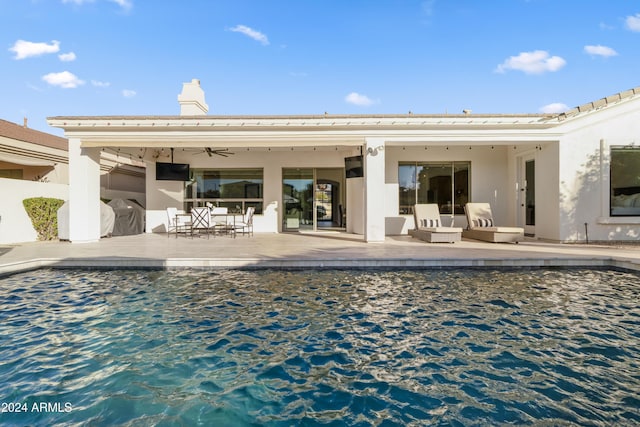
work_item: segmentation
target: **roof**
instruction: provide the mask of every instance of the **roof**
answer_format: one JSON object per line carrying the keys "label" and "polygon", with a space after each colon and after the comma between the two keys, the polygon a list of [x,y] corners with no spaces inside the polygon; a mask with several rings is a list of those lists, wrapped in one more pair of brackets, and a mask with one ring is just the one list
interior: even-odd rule
{"label": "roof", "polygon": [[603,108],[617,103],[624,100],[632,98],[640,93],[640,87],[636,87],[631,89],[614,94],[579,106],[571,109],[558,115],[558,120],[562,121],[569,118],[577,115],[583,113]]}
{"label": "roof", "polygon": [[297,125],[318,126],[330,120],[332,126],[336,124],[349,125],[439,125],[510,125],[541,125],[561,122],[587,112],[607,107],[633,98],[640,93],[640,86],[575,107],[563,113],[488,114],[417,114],[410,112],[406,114],[331,114],[327,113],[312,115],[199,115],[195,116],[183,115],[144,115],[132,116],[116,115],[94,116],[56,116],[47,118],[50,125],[67,129],[73,127],[115,127],[140,126],[146,123],[155,126],[185,126],[185,122],[192,122],[196,126],[230,125],[240,122],[241,126],[272,125]]}
{"label": "roof", "polygon": [[21,141],[52,148],[68,151],[68,139],[39,131],[4,120],[0,119],[0,136]]}

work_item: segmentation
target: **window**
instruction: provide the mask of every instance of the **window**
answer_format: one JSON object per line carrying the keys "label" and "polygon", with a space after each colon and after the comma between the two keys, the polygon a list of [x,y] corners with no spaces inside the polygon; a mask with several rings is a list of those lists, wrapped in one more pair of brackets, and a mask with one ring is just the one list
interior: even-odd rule
{"label": "window", "polygon": [[228,207],[230,212],[244,212],[248,206],[254,206],[256,214],[261,214],[263,207],[263,169],[191,169],[191,180],[186,185],[185,209],[194,206],[201,206],[207,203],[211,203],[216,206]]}
{"label": "window", "polygon": [[464,206],[469,200],[469,192],[470,162],[445,162],[419,163],[400,163],[399,168],[399,208],[400,214],[411,214],[413,210],[413,205],[417,203],[437,203],[441,214],[464,214]]}
{"label": "window", "polygon": [[0,178],[21,179],[23,179],[23,170],[21,169],[0,169]]}
{"label": "window", "polygon": [[640,216],[640,148],[616,147],[611,147],[610,176],[610,216]]}

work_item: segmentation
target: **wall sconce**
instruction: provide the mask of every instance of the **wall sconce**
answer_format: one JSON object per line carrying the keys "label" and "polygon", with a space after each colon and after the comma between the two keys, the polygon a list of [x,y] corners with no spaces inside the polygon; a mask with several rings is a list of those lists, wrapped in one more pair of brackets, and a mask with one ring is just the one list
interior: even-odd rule
{"label": "wall sconce", "polygon": [[368,147],[367,150],[367,154],[373,156],[377,156],[380,151],[384,151],[384,145],[379,145],[381,146],[373,147]]}

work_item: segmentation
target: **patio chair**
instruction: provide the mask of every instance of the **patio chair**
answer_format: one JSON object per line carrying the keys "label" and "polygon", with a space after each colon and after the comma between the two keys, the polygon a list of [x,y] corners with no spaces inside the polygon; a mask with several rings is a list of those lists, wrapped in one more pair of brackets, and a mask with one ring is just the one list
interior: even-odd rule
{"label": "patio chair", "polygon": [[213,231],[220,233],[229,233],[234,231],[232,226],[228,224],[229,215],[228,214],[228,207],[214,207],[210,209],[211,216],[211,220],[213,224]]}
{"label": "patio chair", "polygon": [[201,233],[205,233],[208,239],[213,231],[215,224],[212,220],[210,208],[206,207],[195,207],[191,209],[191,235],[193,236],[194,232]]}
{"label": "patio chair", "polygon": [[465,206],[465,212],[468,223],[468,228],[462,232],[462,236],[467,238],[497,243],[509,242],[517,243],[524,239],[524,229],[519,227],[512,227],[496,226],[492,214],[490,203],[467,203]]}
{"label": "patio chair", "polygon": [[181,210],[174,207],[166,207],[167,217],[167,236],[169,237],[171,233],[175,233],[177,238],[178,233],[185,233],[190,232],[191,222],[190,217]]}
{"label": "patio chair", "polygon": [[447,243],[453,243],[461,240],[462,228],[454,227],[446,227],[442,226],[440,216],[439,209],[437,204],[417,204],[413,207],[415,226],[415,230],[409,230],[409,234],[413,237],[432,243],[442,242]]}
{"label": "patio chair", "polygon": [[253,216],[255,211],[255,207],[247,207],[245,214],[242,217],[242,221],[236,221],[234,225],[236,233],[241,232],[244,236],[245,232],[250,238],[253,234]]}

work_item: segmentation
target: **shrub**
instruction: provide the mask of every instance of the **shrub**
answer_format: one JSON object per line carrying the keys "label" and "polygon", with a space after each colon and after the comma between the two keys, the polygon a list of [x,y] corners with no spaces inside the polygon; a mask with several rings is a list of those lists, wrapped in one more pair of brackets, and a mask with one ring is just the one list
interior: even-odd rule
{"label": "shrub", "polygon": [[64,204],[63,200],[53,198],[38,197],[23,199],[23,205],[27,213],[31,220],[32,224],[38,235],[38,240],[55,240],[58,234],[57,217],[57,210]]}

